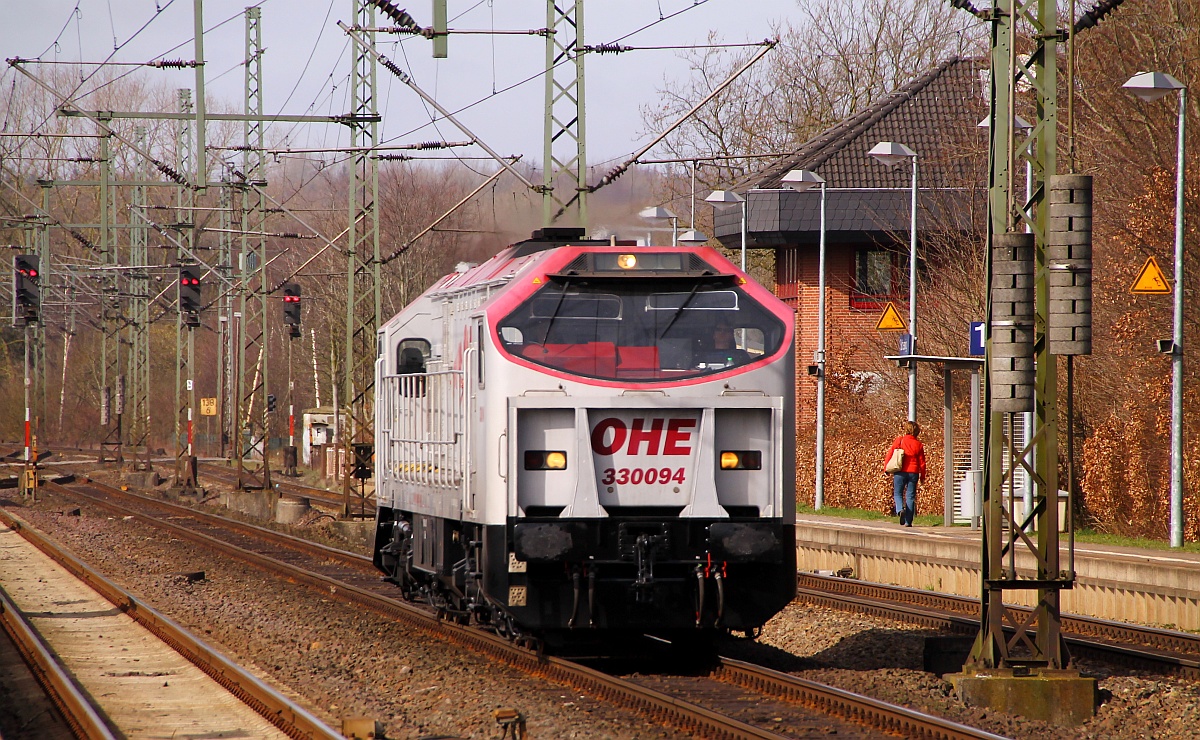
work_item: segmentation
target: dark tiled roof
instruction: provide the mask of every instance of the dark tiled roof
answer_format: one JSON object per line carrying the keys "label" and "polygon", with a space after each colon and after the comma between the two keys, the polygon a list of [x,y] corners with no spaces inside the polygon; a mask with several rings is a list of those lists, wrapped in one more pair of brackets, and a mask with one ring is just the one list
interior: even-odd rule
{"label": "dark tiled roof", "polygon": [[[955,58],[942,63],[868,108],[805,142],[796,153],[745,181],[739,191],[747,198],[748,246],[765,247],[814,242],[819,228],[819,190],[802,193],[782,189],[781,177],[792,169],[811,169],[826,179],[828,189],[826,221],[830,241],[907,233],[910,225],[911,165],[903,164],[889,168],[868,155],[868,151],[880,141],[901,142],[918,153],[918,229],[941,228],[973,230],[982,223],[979,211],[986,206],[987,129],[977,125],[988,112],[987,61]],[[718,239],[729,248],[740,242],[740,214],[732,209],[716,212],[714,230]]]}
{"label": "dark tiled roof", "polygon": [[752,186],[759,188],[780,188],[782,176],[792,169],[810,169],[824,176],[830,188],[908,188],[911,184],[911,169],[902,165],[892,168],[880,164],[866,153],[881,140],[902,143],[918,153],[919,188],[959,187],[983,173],[973,172],[979,150],[986,145],[986,130],[976,126],[988,111],[985,61],[954,58],[942,63],[865,110],[805,142],[795,154],[760,174]]}

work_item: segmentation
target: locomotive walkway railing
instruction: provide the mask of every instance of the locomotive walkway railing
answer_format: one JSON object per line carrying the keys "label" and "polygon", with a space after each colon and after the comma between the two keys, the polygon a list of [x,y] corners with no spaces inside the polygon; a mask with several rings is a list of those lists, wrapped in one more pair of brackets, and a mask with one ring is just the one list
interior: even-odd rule
{"label": "locomotive walkway railing", "polygon": [[460,488],[464,477],[466,446],[464,438],[466,418],[466,399],[463,371],[442,371],[384,376],[377,391],[380,406],[376,424],[383,437],[381,449],[376,451],[383,456],[380,469],[384,477],[395,481],[442,488]]}

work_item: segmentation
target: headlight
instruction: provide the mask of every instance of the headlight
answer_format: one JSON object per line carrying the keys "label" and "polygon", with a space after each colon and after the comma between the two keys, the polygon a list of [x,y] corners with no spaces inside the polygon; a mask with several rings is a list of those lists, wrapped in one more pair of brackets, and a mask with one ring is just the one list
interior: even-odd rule
{"label": "headlight", "polygon": [[524,470],[564,470],[567,466],[567,459],[565,451],[551,451],[529,450],[524,453]]}
{"label": "headlight", "polygon": [[746,451],[721,451],[719,458],[719,462],[721,470],[761,470],[762,452],[755,450]]}
{"label": "headlight", "polygon": [[622,269],[632,269],[636,267],[637,263],[637,257],[632,254],[623,254],[618,256],[617,261],[618,267]]}

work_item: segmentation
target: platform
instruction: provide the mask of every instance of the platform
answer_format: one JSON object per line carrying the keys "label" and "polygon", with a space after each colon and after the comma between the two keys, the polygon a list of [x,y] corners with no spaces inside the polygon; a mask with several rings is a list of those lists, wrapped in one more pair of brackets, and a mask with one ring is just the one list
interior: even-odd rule
{"label": "platform", "polygon": [[[973,597],[980,596],[980,531],[964,527],[902,527],[893,521],[870,521],[807,515],[797,515],[797,566],[802,571],[852,569],[857,579]],[[1062,611],[1074,614],[1183,630],[1200,630],[1200,553],[1075,543],[1075,588],[1062,591]],[[1017,552],[1017,572],[1023,577],[1034,577],[1034,563],[1030,554]],[[1024,606],[1033,606],[1036,592],[1008,592],[1005,597]],[[1064,534],[1062,568],[1068,568]]]}

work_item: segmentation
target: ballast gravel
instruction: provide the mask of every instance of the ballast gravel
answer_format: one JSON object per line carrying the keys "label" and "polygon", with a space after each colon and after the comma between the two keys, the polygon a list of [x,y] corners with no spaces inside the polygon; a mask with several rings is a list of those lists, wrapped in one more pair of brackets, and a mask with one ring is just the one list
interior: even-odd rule
{"label": "ballast gravel", "polygon": [[[167,538],[145,525],[83,506],[79,517],[68,514],[75,506],[46,495],[30,506],[0,501],[110,577],[304,705],[336,729],[347,716],[380,720],[388,738],[500,738],[503,732],[491,713],[508,706],[525,715],[529,740],[553,738],[610,738],[614,740],[692,737],[592,698],[489,662],[475,654],[373,614],[363,613],[299,586],[283,583],[187,542]],[[1010,737],[1051,740],[1196,737],[1200,721],[1200,683],[1078,660],[1075,667],[1098,680],[1104,700],[1095,718],[1079,728],[1065,728],[961,705],[942,678],[922,670],[923,638],[936,633],[900,622],[795,603],[767,624],[757,644],[737,643],[733,653],[787,672]],[[178,574],[203,570],[206,579],[194,582]]]}

